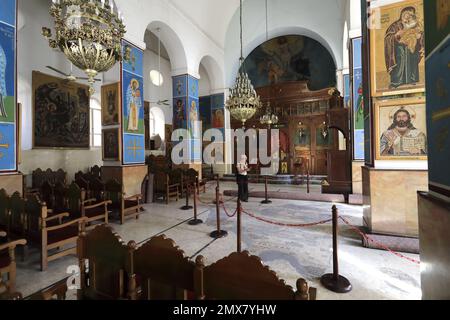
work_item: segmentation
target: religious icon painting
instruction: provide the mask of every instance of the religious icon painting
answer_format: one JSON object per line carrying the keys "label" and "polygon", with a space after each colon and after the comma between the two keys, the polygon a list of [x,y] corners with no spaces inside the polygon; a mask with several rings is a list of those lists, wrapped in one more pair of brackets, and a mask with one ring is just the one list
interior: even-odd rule
{"label": "religious icon painting", "polygon": [[120,137],[119,128],[115,128],[111,129],[104,129],[102,133],[103,141],[103,161],[120,161]]}
{"label": "religious icon painting", "polygon": [[189,96],[194,98],[198,98],[199,94],[199,80],[189,75],[188,78],[188,89],[189,87],[188,94]]}
{"label": "religious icon painting", "polygon": [[173,98],[173,125],[174,125],[173,129],[175,130],[179,129],[186,128],[187,119],[186,114],[186,98],[184,97]]}
{"label": "religious icon painting", "polygon": [[64,79],[45,74],[37,71],[33,71],[32,76],[33,108],[33,148],[56,148],[79,149],[89,149],[90,145],[90,103],[89,86],[72,82],[68,82]]}
{"label": "religious icon painting", "polygon": [[426,160],[428,152],[427,141],[426,112],[425,99],[421,98],[411,98],[407,99],[397,99],[375,102],[375,119],[376,141],[376,160]]}
{"label": "religious icon painting", "polygon": [[122,65],[123,70],[134,74],[138,76],[143,77],[143,51],[139,48],[124,40],[122,40],[122,45],[123,57],[124,57]]}
{"label": "religious icon painting", "polygon": [[187,87],[188,83],[187,79],[187,75],[179,75],[181,76],[177,76],[173,77],[173,97],[176,98],[181,97],[185,97],[187,94]]}
{"label": "religious icon painting", "polygon": [[141,134],[143,135],[145,131],[144,126],[144,111],[143,88],[143,79],[123,70],[122,82],[123,81],[122,93],[123,97],[123,127],[125,133]]}
{"label": "religious icon painting", "polygon": [[15,111],[16,107],[15,100],[15,59],[16,55],[15,50],[15,28],[0,21],[0,121],[11,123],[15,122]]}
{"label": "religious icon painting", "polygon": [[119,124],[119,114],[120,92],[120,84],[118,83],[111,84],[102,86],[101,93],[102,117],[102,125],[105,126],[115,125]]}
{"label": "religious icon painting", "polygon": [[371,40],[371,66],[372,96],[384,96],[400,94],[416,93],[425,91],[425,50],[424,17],[423,0],[409,0],[377,8],[373,8],[371,13],[376,19],[372,27],[370,36]]}
{"label": "religious icon painting", "polygon": [[190,133],[191,137],[191,139],[200,139],[201,137],[201,129],[199,119],[199,100],[191,97],[189,97],[189,104],[187,109],[188,121],[188,129]]}

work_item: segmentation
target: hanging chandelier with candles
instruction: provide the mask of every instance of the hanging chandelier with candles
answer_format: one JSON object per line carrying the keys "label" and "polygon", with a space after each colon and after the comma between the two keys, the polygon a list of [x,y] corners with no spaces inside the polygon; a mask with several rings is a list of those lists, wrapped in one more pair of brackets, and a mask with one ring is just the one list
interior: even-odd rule
{"label": "hanging chandelier with candles", "polygon": [[241,121],[243,126],[245,126],[246,121],[252,118],[261,106],[260,98],[252,85],[248,75],[245,71],[243,54],[242,25],[242,0],[240,2],[240,46],[241,50],[240,63],[240,68],[234,87],[230,89],[230,93],[226,103],[226,107],[229,111],[232,117],[239,121]]}
{"label": "hanging chandelier with candles", "polygon": [[271,110],[270,102],[267,103],[266,113],[262,116],[260,118],[260,123],[263,125],[268,125],[269,129],[271,126],[271,125],[275,125],[278,124],[279,119],[277,115],[272,113]]}
{"label": "hanging chandelier with candles", "polygon": [[[270,130],[271,125],[275,125],[278,124],[279,119],[277,115],[271,112],[271,107],[270,102],[271,101],[267,102],[266,113],[260,117],[260,123],[263,125],[267,125]],[[265,2],[266,23],[266,43],[269,39],[268,32],[268,7],[267,0]]]}
{"label": "hanging chandelier with candles", "polygon": [[126,32],[121,14],[113,0],[52,0],[52,4],[50,8],[50,14],[55,20],[55,38],[52,38],[52,32],[50,28],[42,28],[42,35],[49,40],[50,47],[55,49],[59,48],[72,63],[87,74],[90,87],[90,94],[94,93],[93,85],[95,81],[94,78],[98,73],[107,71],[113,67],[116,63],[122,60],[121,40]]}

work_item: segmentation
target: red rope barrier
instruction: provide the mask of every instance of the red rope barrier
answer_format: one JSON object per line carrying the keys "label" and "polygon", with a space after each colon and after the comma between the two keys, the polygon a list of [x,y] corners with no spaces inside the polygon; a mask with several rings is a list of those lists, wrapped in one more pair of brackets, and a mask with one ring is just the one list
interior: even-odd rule
{"label": "red rope barrier", "polygon": [[225,214],[230,218],[232,218],[236,215],[237,211],[237,209],[235,210],[233,214],[229,214],[229,213],[226,208],[224,204],[224,202],[222,202],[221,205],[224,210]]}
{"label": "red rope barrier", "polygon": [[256,219],[260,221],[275,225],[289,227],[309,227],[324,224],[332,221],[332,219],[329,219],[313,223],[295,224],[289,224],[272,221],[268,220],[264,218],[258,217],[256,215],[252,214],[245,210],[242,211],[251,217]]}
{"label": "red rope barrier", "polygon": [[408,257],[393,250],[381,243],[371,238],[356,227],[350,224],[346,219],[341,216],[339,216],[340,219],[353,230],[368,241],[372,242],[373,243],[379,247],[399,257],[420,265],[420,261]]}
{"label": "red rope barrier", "polygon": [[[350,224],[346,219],[341,216],[338,217],[353,230],[357,232],[361,236],[367,240],[375,244],[381,248],[401,258],[409,261],[416,264],[420,264],[420,261],[408,257],[402,254],[391,249],[385,245],[371,238],[356,227]],[[324,224],[332,221],[332,219],[329,219],[313,223],[299,224],[289,224],[272,221],[264,218],[259,217],[245,210],[243,210],[244,213],[257,220],[271,224],[280,226],[289,227],[309,227]]]}

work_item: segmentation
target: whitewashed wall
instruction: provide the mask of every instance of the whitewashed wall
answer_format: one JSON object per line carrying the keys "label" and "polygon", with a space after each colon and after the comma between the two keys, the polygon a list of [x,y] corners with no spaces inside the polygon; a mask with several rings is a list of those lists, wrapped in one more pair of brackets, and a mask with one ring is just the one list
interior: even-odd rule
{"label": "whitewashed wall", "polygon": [[[22,105],[22,121],[21,125],[22,143],[22,162],[18,168],[26,175],[38,167],[45,169],[49,168],[53,169],[64,168],[69,174],[69,178],[73,178],[74,173],[80,170],[84,170],[95,164],[102,165],[101,149],[83,150],[67,150],[33,149],[32,136],[33,122],[32,117],[32,70],[39,71],[53,75],[57,75],[45,67],[49,65],[67,72],[70,67],[63,55],[49,47],[46,39],[41,36],[41,27],[52,27],[52,20],[48,13],[50,0],[18,0],[18,6],[19,10],[18,21],[20,28],[18,34],[18,100]],[[100,85],[97,85],[95,97],[99,98]],[[81,71],[75,74],[82,75]]]}

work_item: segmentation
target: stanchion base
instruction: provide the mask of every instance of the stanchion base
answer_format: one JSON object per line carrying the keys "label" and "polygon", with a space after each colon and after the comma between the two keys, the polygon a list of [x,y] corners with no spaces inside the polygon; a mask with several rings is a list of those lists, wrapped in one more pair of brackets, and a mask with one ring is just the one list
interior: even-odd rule
{"label": "stanchion base", "polygon": [[189,210],[193,209],[193,206],[187,205],[184,206],[179,209],[182,210]]}
{"label": "stanchion base", "polygon": [[270,204],[273,202],[270,200],[265,200],[261,201],[261,204]]}
{"label": "stanchion base", "polygon": [[216,230],[210,233],[210,237],[211,237],[216,239],[226,237],[228,234],[228,232],[224,230]]}
{"label": "stanchion base", "polygon": [[321,277],[321,284],[326,288],[331,291],[338,293],[347,293],[351,291],[352,290],[352,286],[348,279],[342,276],[338,275],[338,279],[335,279],[333,274],[326,274]]}
{"label": "stanchion base", "polygon": [[198,219],[194,219],[192,220],[191,220],[187,223],[190,225],[195,225],[202,224],[203,222],[202,220]]}

